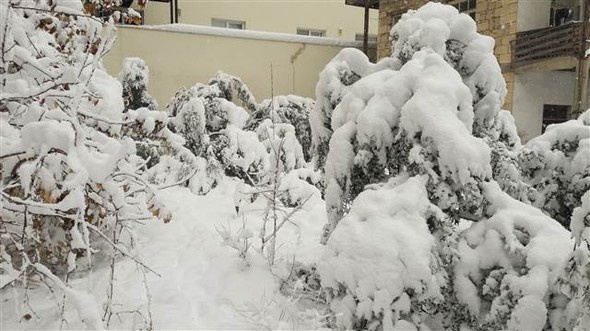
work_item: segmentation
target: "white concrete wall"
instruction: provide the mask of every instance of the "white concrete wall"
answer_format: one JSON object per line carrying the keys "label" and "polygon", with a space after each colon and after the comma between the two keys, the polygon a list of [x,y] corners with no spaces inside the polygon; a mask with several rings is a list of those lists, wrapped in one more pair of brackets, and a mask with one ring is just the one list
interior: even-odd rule
{"label": "white concrete wall", "polygon": [[513,101],[513,109],[512,113],[515,119],[519,134],[524,141],[526,141],[542,133],[543,104],[572,105],[573,99],[573,95],[576,82],[574,72],[556,71],[546,71],[544,72],[537,72],[515,75],[515,81]]}
{"label": "white concrete wall", "polygon": [[[174,32],[153,28],[119,26],[116,43],[104,60],[105,67],[111,75],[118,76],[123,59],[127,57],[142,57],[150,69],[150,80],[149,91],[163,108],[169,102],[174,93],[182,87],[189,87],[198,82],[205,83],[220,70],[239,77],[247,84],[258,101],[271,97],[271,63],[273,69],[274,95],[293,94],[315,98],[315,88],[319,73],[330,60],[344,47],[336,44],[360,44],[335,40],[335,45],[324,45],[309,43],[226,37],[185,32]],[[293,40],[300,40],[306,38],[299,36],[292,36]],[[273,35],[280,38],[285,35]]]}
{"label": "white concrete wall", "polygon": [[155,2],[153,1],[149,1],[144,9],[144,24],[148,25],[171,24],[170,17],[170,3]]}
{"label": "white concrete wall", "polygon": [[[356,34],[363,34],[364,9],[359,7],[345,5],[344,0],[310,0],[302,1],[282,0],[260,1],[245,0],[217,1],[178,0],[178,6],[180,10],[179,23],[211,26],[211,18],[245,21],[247,30],[252,30],[287,33],[295,34],[297,28],[304,28],[326,30],[326,37],[354,40]],[[170,23],[169,10],[169,3],[148,2],[145,11],[145,24],[150,25],[166,24]],[[378,19],[378,11],[371,9],[369,22],[370,34],[377,35]]]}
{"label": "white concrete wall", "polygon": [[549,26],[550,20],[550,14],[551,0],[518,0],[517,32],[526,31],[539,28],[543,28]]}

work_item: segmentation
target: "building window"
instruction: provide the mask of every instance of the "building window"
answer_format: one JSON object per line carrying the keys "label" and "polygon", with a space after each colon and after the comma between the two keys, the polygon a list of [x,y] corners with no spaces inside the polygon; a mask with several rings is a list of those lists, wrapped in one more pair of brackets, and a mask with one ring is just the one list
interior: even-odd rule
{"label": "building window", "polygon": [[325,37],[326,33],[326,30],[313,29],[303,28],[297,28],[297,33],[298,35],[302,35],[318,37]]}
{"label": "building window", "polygon": [[245,29],[245,22],[243,21],[231,20],[214,18],[211,21],[211,25],[214,27],[226,28],[233,29]]}
{"label": "building window", "polygon": [[459,10],[459,12],[467,14],[473,18],[475,21],[476,15],[476,10],[477,0],[453,0],[448,2],[448,4],[453,6]]}
{"label": "building window", "polygon": [[[377,41],[377,35],[368,35],[368,42],[371,43],[376,43]],[[364,34],[357,34],[359,33],[355,34],[355,41],[363,41]]]}
{"label": "building window", "polygon": [[556,105],[544,104],[543,107],[543,113],[542,132],[546,132],[545,131],[548,125],[567,121],[571,106],[567,105]]}
{"label": "building window", "polygon": [[578,0],[551,0],[550,17],[550,26],[559,26],[567,23],[573,21],[579,20],[580,14],[580,8]]}

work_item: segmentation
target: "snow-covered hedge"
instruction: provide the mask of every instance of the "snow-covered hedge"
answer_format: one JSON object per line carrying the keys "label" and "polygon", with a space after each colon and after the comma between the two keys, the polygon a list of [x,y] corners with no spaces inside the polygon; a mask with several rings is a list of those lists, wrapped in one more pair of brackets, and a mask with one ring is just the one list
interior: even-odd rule
{"label": "snow-covered hedge", "polygon": [[[2,287],[20,277],[34,273],[47,275],[45,267],[59,276],[90,267],[92,254],[100,251],[107,254],[113,250],[105,239],[117,242],[123,230],[122,222],[130,225],[139,220],[170,217],[156,200],[154,188],[139,173],[145,162],[136,155],[135,141],[130,137],[122,137],[127,127],[136,123],[125,115],[121,84],[104,70],[101,60],[114,41],[113,27],[82,13],[82,3],[74,1],[21,1],[0,4],[2,23],[0,30],[2,80],[0,86],[2,97],[0,113],[1,132],[0,136],[2,177],[2,215],[0,243],[3,258],[2,273],[9,276],[3,278]],[[153,129],[156,122],[145,124]]]}

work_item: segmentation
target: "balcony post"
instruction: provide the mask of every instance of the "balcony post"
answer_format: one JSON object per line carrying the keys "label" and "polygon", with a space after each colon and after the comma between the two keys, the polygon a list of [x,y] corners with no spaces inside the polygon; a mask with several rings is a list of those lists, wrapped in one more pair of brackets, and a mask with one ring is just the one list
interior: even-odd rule
{"label": "balcony post", "polygon": [[590,67],[590,58],[586,57],[585,59],[581,60],[581,69],[580,94],[580,104],[579,113],[584,112],[588,107],[588,83]]}
{"label": "balcony post", "polygon": [[580,38],[581,49],[580,52],[576,67],[576,87],[574,91],[574,102],[572,112],[572,118],[576,117],[588,108],[588,83],[590,67],[590,57],[585,56],[586,49],[588,49],[590,45],[587,40],[590,39],[590,6],[582,2],[581,12],[582,20],[582,32]]}

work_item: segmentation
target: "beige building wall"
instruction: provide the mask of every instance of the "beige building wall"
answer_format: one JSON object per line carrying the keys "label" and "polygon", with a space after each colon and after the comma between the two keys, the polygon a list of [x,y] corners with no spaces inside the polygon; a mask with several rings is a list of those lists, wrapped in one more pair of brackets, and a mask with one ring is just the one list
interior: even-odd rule
{"label": "beige building wall", "polygon": [[551,0],[537,0],[533,1],[519,1],[518,4],[517,30],[518,32],[531,30],[541,28],[548,27],[550,22]]}
{"label": "beige building wall", "polygon": [[543,118],[543,104],[564,105],[571,105],[574,97],[573,93],[575,85],[575,73],[564,71],[545,71],[543,72],[532,72],[515,75],[514,98],[514,109],[513,114],[518,130],[519,136],[525,141],[541,134]]}
{"label": "beige building wall", "polygon": [[[315,88],[319,73],[330,60],[345,46],[359,46],[359,42],[348,42],[332,40],[334,45],[315,44],[311,42],[294,42],[228,37],[195,33],[190,31],[180,32],[166,31],[161,28],[119,26],[117,35],[117,39],[113,48],[104,59],[104,64],[109,73],[115,76],[119,73],[124,57],[142,57],[150,68],[150,80],[149,91],[163,108],[181,87],[189,87],[198,82],[206,83],[219,70],[240,77],[249,87],[258,101],[271,97],[271,64],[273,72],[273,95],[293,94],[315,98]],[[294,36],[298,39],[318,39],[308,37]],[[279,39],[285,35],[273,35]],[[323,42],[331,41],[322,37]]]}
{"label": "beige building wall", "polygon": [[[263,1],[243,0],[222,1],[214,0],[205,1],[185,0],[178,0],[179,14],[179,23],[211,26],[212,18],[241,21],[245,22],[246,30],[254,30],[295,34],[298,28],[326,30],[326,37],[350,40],[355,40],[355,34],[363,34],[364,8],[345,5],[344,0],[308,0],[304,1],[282,0]],[[149,25],[170,24],[169,3],[148,2],[145,11],[145,24]],[[377,35],[378,11],[370,9],[369,32],[373,35]]]}

